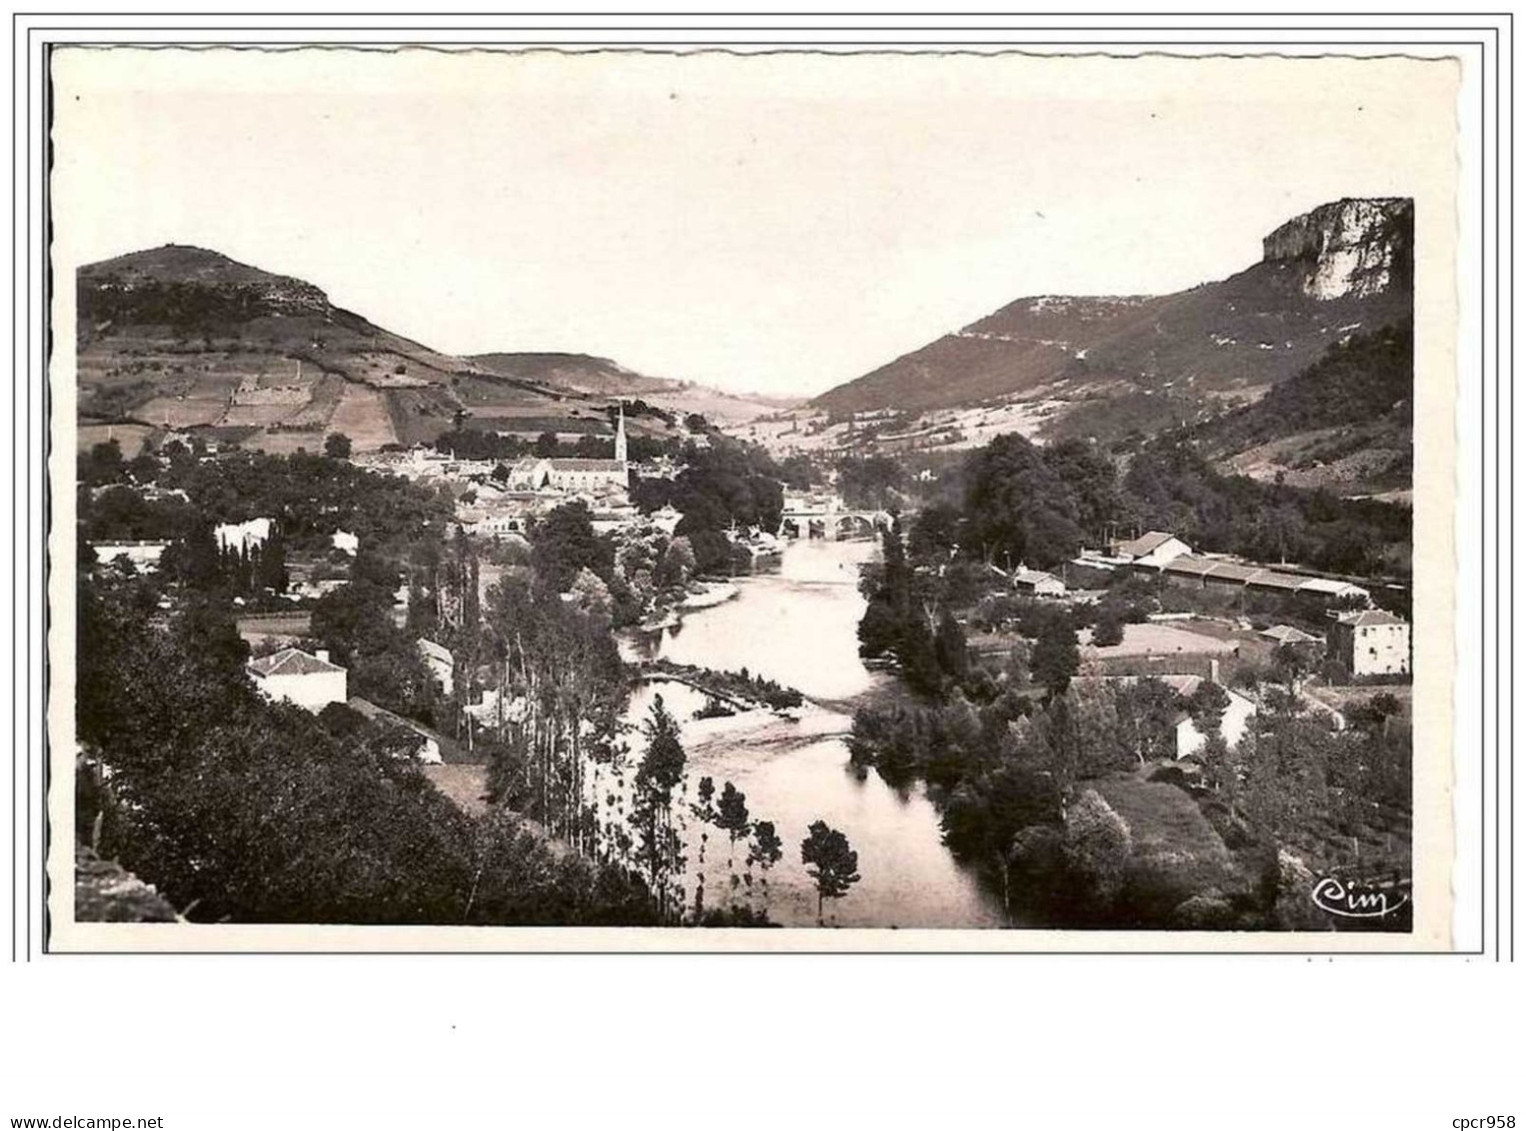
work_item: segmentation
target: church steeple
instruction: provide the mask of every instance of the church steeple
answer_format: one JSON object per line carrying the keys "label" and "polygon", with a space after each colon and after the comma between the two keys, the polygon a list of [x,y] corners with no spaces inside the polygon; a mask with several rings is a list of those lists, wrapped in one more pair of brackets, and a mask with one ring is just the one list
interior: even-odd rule
{"label": "church steeple", "polygon": [[628,446],[622,402],[619,407],[619,412],[615,442],[614,459],[623,464],[628,462]]}

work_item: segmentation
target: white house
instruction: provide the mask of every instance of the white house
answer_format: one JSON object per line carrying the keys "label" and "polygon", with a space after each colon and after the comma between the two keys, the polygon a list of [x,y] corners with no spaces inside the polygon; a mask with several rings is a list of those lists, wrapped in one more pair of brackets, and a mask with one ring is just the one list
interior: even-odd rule
{"label": "white house", "polygon": [[454,678],[454,658],[452,653],[442,645],[422,637],[416,644],[424,662],[440,685],[445,695],[453,694]]}
{"label": "white house", "polygon": [[358,535],[342,530],[338,530],[331,536],[331,543],[333,547],[352,557],[358,553]]}
{"label": "white house", "polygon": [[564,491],[591,491],[596,493],[611,490],[627,490],[629,482],[628,466],[624,460],[579,458],[553,458],[542,462],[548,465],[547,476],[551,487]]}
{"label": "white house", "polygon": [[471,535],[499,540],[516,536],[523,537],[527,526],[526,515],[516,513],[490,516],[462,524],[462,529]]}
{"label": "white house", "polygon": [[247,668],[257,687],[268,699],[290,701],[316,714],[330,703],[344,703],[347,698],[347,670],[331,663],[326,649],[313,655],[296,648],[286,648],[270,655],[249,660]]}
{"label": "white house", "polygon": [[1050,573],[1029,569],[1021,565],[1012,576],[1012,586],[1014,590],[1039,596],[1063,596],[1066,592],[1066,586],[1064,582]]}
{"label": "white house", "polygon": [[1131,561],[1134,565],[1156,568],[1160,568],[1177,557],[1191,552],[1191,547],[1180,539],[1166,532],[1152,531],[1132,540],[1117,544],[1115,548],[1116,556]]}
{"label": "white house", "polygon": [[215,528],[214,535],[220,550],[234,549],[248,552],[264,544],[270,537],[273,521],[269,518],[255,518],[242,523],[220,525]]}
{"label": "white house", "polygon": [[[1220,685],[1229,699],[1221,719],[1219,733],[1228,748],[1236,747],[1247,731],[1250,721],[1257,713],[1256,703],[1233,689]],[[1199,752],[1207,742],[1206,736],[1197,726],[1195,721],[1189,715],[1176,724],[1176,755],[1178,759]],[[1179,675],[1166,675],[1159,678],[1184,698],[1190,698],[1205,681],[1201,676]]]}
{"label": "white house", "polygon": [[1337,615],[1331,629],[1330,643],[1332,651],[1354,676],[1406,674],[1410,671],[1411,632],[1409,623],[1385,610],[1369,609]]}
{"label": "white house", "polygon": [[135,569],[144,570],[153,568],[158,562],[170,543],[157,541],[124,541],[111,543],[91,543],[96,556],[97,562],[102,564],[124,557]]}

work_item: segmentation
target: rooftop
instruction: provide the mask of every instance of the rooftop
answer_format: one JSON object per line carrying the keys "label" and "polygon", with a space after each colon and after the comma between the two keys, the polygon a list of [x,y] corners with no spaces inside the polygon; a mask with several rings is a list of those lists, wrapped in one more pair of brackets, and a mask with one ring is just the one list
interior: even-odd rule
{"label": "rooftop", "polygon": [[419,650],[432,658],[447,663],[453,663],[453,655],[446,647],[426,638],[420,638],[418,642]]}
{"label": "rooftop", "polygon": [[1281,624],[1269,627],[1259,634],[1284,644],[1312,643],[1317,642],[1321,639],[1291,625]]}
{"label": "rooftop", "polygon": [[1127,554],[1133,556],[1143,556],[1152,552],[1163,544],[1176,536],[1170,533],[1157,531],[1151,531],[1131,541],[1119,543],[1116,548],[1119,553]]}
{"label": "rooftop", "polygon": [[612,459],[554,458],[547,461],[553,469],[565,471],[623,471],[627,468],[625,463]]}
{"label": "rooftop", "polygon": [[328,672],[344,672],[346,669],[296,648],[287,648],[266,656],[250,660],[247,666],[255,674],[262,677],[316,674]]}
{"label": "rooftop", "polygon": [[1387,625],[1399,625],[1407,623],[1401,618],[1382,609],[1374,609],[1345,613],[1340,615],[1338,619],[1341,624],[1359,627],[1363,627]]}

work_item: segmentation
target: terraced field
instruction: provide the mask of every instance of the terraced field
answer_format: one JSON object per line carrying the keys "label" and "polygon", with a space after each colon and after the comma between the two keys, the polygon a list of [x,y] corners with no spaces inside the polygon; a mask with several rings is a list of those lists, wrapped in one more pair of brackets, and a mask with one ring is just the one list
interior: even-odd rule
{"label": "terraced field", "polygon": [[328,431],[343,434],[349,437],[355,450],[360,451],[377,450],[385,444],[399,442],[387,405],[385,394],[368,386],[352,383],[345,386],[329,422]]}

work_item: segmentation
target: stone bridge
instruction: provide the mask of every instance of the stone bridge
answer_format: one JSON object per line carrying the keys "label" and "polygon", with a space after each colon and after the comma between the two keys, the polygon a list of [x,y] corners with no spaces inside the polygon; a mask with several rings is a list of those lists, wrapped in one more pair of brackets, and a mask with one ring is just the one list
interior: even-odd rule
{"label": "stone bridge", "polygon": [[891,515],[884,511],[843,509],[811,506],[786,506],[782,513],[778,534],[780,538],[843,540],[859,537],[873,537],[878,531],[890,529],[893,521]]}

